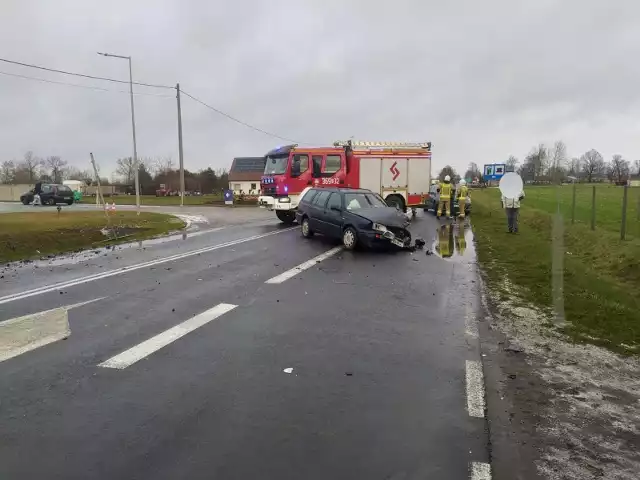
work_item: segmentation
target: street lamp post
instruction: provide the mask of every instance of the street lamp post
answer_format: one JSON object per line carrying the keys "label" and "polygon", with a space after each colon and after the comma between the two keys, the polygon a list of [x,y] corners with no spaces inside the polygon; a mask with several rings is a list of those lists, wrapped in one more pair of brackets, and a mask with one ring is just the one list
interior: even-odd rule
{"label": "street lamp post", "polygon": [[103,56],[124,59],[128,60],[129,64],[129,75],[130,97],[131,111],[133,146],[133,162],[135,171],[134,175],[135,181],[136,203],[138,216],[140,213],[140,198],[139,175],[139,168],[137,154],[136,132],[135,125],[135,116],[133,92],[132,67],[132,63],[131,56],[124,56],[98,52],[98,54]]}

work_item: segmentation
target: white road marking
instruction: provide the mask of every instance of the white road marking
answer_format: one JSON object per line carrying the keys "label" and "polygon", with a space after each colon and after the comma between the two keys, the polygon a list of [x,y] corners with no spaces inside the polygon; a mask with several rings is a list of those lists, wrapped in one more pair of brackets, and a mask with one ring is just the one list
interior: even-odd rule
{"label": "white road marking", "polygon": [[336,254],[342,250],[342,247],[335,247],[299,265],[276,276],[266,281],[265,283],[272,284],[280,284],[317,264],[326,259]]}
{"label": "white road marking", "polygon": [[469,415],[473,417],[484,418],[485,412],[484,378],[483,377],[482,364],[478,361],[474,361],[466,360],[466,384],[467,406]]}
{"label": "white road marking", "polygon": [[68,320],[68,310],[106,298],[102,297],[91,300],[10,319],[0,322],[0,362],[7,360],[44,346],[69,337],[71,332]]}
{"label": "white road marking", "polygon": [[238,307],[235,305],[222,303],[187,320],[121,353],[98,365],[101,367],[119,369],[124,369],[191,332],[230,311]]}
{"label": "white road marking", "polygon": [[41,287],[23,292],[1,297],[0,298],[0,305],[30,297],[43,294],[102,279],[161,264],[183,259],[192,256],[259,239],[295,229],[298,227],[293,227],[264,234],[253,236],[198,249],[191,251],[141,263],[121,268],[117,270],[106,271],[96,274],[83,277],[68,281]]}
{"label": "white road marking", "polygon": [[471,480],[491,480],[492,478],[490,465],[487,463],[472,462],[471,467]]}

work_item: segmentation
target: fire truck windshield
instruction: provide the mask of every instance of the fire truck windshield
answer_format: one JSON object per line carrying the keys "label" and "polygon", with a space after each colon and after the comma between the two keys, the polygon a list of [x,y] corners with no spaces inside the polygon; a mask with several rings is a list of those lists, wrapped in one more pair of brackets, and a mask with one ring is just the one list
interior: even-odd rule
{"label": "fire truck windshield", "polygon": [[269,156],[267,159],[264,172],[265,175],[272,175],[285,174],[288,162],[288,156],[273,157]]}

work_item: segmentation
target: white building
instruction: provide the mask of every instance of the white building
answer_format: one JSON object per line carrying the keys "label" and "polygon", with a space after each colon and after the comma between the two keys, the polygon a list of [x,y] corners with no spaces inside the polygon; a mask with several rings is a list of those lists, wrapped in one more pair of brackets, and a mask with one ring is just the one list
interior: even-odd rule
{"label": "white building", "polygon": [[229,189],[233,191],[236,195],[242,194],[249,195],[258,195],[260,190],[260,180],[265,168],[265,157],[236,157],[233,161],[229,174]]}

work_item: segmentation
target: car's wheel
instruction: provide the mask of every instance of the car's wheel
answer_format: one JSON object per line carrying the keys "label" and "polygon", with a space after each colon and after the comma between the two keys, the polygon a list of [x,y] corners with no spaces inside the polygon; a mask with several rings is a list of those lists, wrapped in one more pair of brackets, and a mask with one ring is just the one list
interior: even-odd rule
{"label": "car's wheel", "polygon": [[279,220],[284,223],[290,225],[294,223],[295,221],[295,213],[291,211],[276,210],[276,215]]}
{"label": "car's wheel", "polygon": [[52,206],[56,205],[56,202],[54,198],[52,197],[47,200],[46,204]]}
{"label": "car's wheel", "polygon": [[313,230],[311,229],[309,220],[306,216],[302,221],[301,228],[301,232],[303,237],[308,238],[312,237],[314,234]]}
{"label": "car's wheel", "polygon": [[399,195],[393,194],[386,197],[385,200],[388,206],[397,208],[399,210],[404,212],[405,210],[404,198]]}
{"label": "car's wheel", "polygon": [[29,205],[30,202],[29,201],[26,197],[22,199],[22,203],[25,205]]}
{"label": "car's wheel", "polygon": [[72,198],[71,200],[67,200],[66,203],[67,205],[71,206],[74,202],[74,201]]}
{"label": "car's wheel", "polygon": [[358,240],[356,230],[351,227],[347,227],[343,232],[343,236],[342,238],[344,247],[348,250],[352,250],[356,247]]}

